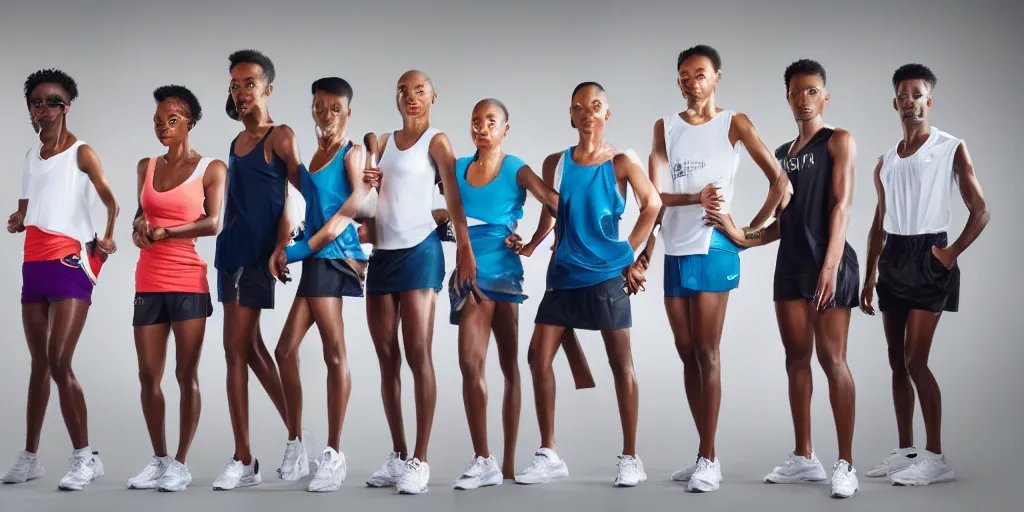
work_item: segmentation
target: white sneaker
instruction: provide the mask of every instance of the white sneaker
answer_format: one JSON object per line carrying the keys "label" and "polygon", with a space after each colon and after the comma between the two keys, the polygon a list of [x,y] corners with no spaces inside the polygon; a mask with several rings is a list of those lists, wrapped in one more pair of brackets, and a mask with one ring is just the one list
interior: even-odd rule
{"label": "white sneaker", "polygon": [[157,490],[163,492],[180,492],[185,490],[192,480],[192,477],[185,464],[184,464],[173,459],[166,470],[157,482]]}
{"label": "white sneaker", "polygon": [[14,484],[21,483],[40,478],[44,475],[44,469],[36,454],[25,451],[20,451],[12,467],[0,480],[3,484]]}
{"label": "white sneaker", "polygon": [[213,483],[213,490],[231,490],[237,487],[246,487],[259,485],[262,481],[259,465],[259,461],[254,457],[252,463],[248,466],[244,465],[241,461],[233,460],[228,463],[223,472]]}
{"label": "white sneaker", "polygon": [[337,491],[342,485],[347,475],[347,464],[343,453],[340,453],[328,446],[316,462],[317,469],[315,474],[307,489],[310,492],[330,492]]}
{"label": "white sneaker", "polygon": [[153,489],[157,487],[157,482],[166,470],[173,458],[169,456],[161,457],[153,456],[151,462],[146,466],[142,472],[127,481],[127,487],[130,489]]}
{"label": "white sneaker", "polygon": [[645,472],[643,464],[639,456],[619,455],[617,465],[617,475],[614,481],[614,486],[619,487],[634,487],[647,480],[647,476]]}
{"label": "white sneaker", "polygon": [[288,481],[297,481],[310,473],[309,462],[305,447],[304,441],[301,438],[287,441],[282,462],[278,472],[281,479]]}
{"label": "white sneaker", "polygon": [[721,468],[718,460],[711,461],[704,457],[700,457],[697,462],[697,467],[688,482],[687,491],[696,493],[711,492],[718,490],[720,486],[721,478]]}
{"label": "white sneaker", "polygon": [[926,450],[919,453],[912,465],[900,471],[891,474],[890,479],[895,486],[921,486],[950,481],[955,478],[953,468],[948,462],[944,454],[935,454]]}
{"label": "white sneaker", "polygon": [[405,463],[397,452],[391,452],[382,467],[372,474],[370,478],[366,481],[366,486],[379,488],[384,487],[395,487],[405,471]]}
{"label": "white sneaker", "polygon": [[546,448],[540,448],[535,454],[530,466],[520,473],[515,476],[516,483],[523,484],[533,484],[546,483],[561,478],[567,477],[569,473],[567,466],[564,460],[560,458],[554,450]]}
{"label": "white sneaker", "polygon": [[59,490],[74,491],[78,491],[83,490],[94,480],[104,475],[104,469],[97,453],[86,450],[84,454],[77,450],[70,460],[72,466],[67,473],[61,480],[58,486]]}
{"label": "white sneaker", "polygon": [[824,468],[812,450],[809,458],[791,453],[787,457],[783,464],[774,468],[771,472],[763,478],[766,483],[775,483],[784,484],[804,482],[817,482],[824,481],[827,477]]}
{"label": "white sneaker", "polygon": [[850,463],[840,458],[834,465],[831,480],[831,496],[834,498],[848,498],[857,493],[859,486],[858,479],[856,475],[856,471]]}
{"label": "white sneaker", "polygon": [[876,478],[889,476],[896,472],[901,471],[909,467],[913,464],[917,454],[917,450],[913,447],[901,448],[892,451],[889,456],[885,457],[881,463],[873,468],[866,472],[866,476],[872,478]]}
{"label": "white sneaker", "polygon": [[696,462],[699,456],[692,463],[682,469],[678,470],[671,475],[671,480],[679,482],[688,482],[690,478],[695,471],[697,466],[697,462]]}
{"label": "white sneaker", "polygon": [[470,490],[488,486],[502,485],[503,479],[503,475],[493,454],[487,458],[478,456],[466,467],[461,475],[457,477],[452,488],[463,490]]}
{"label": "white sneaker", "polygon": [[427,463],[421,461],[416,457],[406,461],[405,471],[396,486],[400,494],[413,494],[414,495],[428,491],[429,471],[429,467]]}

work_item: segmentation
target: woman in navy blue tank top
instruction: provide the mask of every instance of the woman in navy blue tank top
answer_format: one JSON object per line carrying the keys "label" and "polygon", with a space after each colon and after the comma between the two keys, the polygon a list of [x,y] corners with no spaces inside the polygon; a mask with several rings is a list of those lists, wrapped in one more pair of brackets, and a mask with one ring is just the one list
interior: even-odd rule
{"label": "woman in navy blue tank top", "polygon": [[[285,399],[279,375],[273,358],[265,346],[259,327],[260,312],[264,309],[274,309],[274,281],[285,270],[283,249],[290,239],[290,228],[284,210],[288,181],[297,187],[301,163],[294,133],[285,125],[275,126],[267,107],[267,98],[273,90],[274,66],[269,58],[256,50],[241,50],[230,55],[230,94],[226,109],[229,116],[242,122],[245,128],[232,142],[230,151],[223,228],[217,239],[215,265],[217,269],[219,299],[224,305],[224,344],[227,362],[228,400],[235,445],[234,455],[213,485],[214,489],[225,490],[261,484],[262,477],[258,461],[251,454],[249,443],[248,370],[250,366],[272,400],[282,419],[286,419]],[[271,264],[276,250],[280,261]]]}
{"label": "woman in navy blue tank top", "polygon": [[[633,368],[629,332],[631,321],[629,295],[641,289],[646,263],[634,260],[634,253],[650,234],[661,208],[661,201],[643,169],[627,154],[620,153],[604,139],[604,126],[610,115],[607,94],[599,84],[587,82],[577,86],[572,95],[569,120],[580,136],[577,145],[546,157],[543,166],[544,180],[559,192],[554,253],[547,275],[547,290],[538,308],[535,329],[530,347],[530,361],[542,444],[530,466],[515,478],[520,484],[542,483],[569,475],[567,465],[555,452],[554,429],[555,382],[552,363],[562,337],[570,329],[599,330],[602,334],[614,377],[623,433],[623,448],[618,460],[617,486],[636,486],[647,478],[635,450],[638,403],[638,388]],[[627,183],[634,190],[640,207],[640,215],[627,241],[619,239],[619,221],[624,209]]]}
{"label": "woman in navy blue tank top", "polygon": [[[477,149],[476,154],[457,160],[455,175],[469,228],[470,241],[477,263],[477,286],[460,285],[456,271],[448,282],[452,305],[450,323],[459,326],[459,360],[463,378],[463,394],[475,457],[453,485],[460,490],[500,484],[514,477],[514,458],[521,403],[518,359],[518,304],[526,299],[523,289],[523,270],[520,255],[528,256],[547,233],[540,233],[524,246],[515,231],[522,216],[527,190],[553,211],[557,208],[558,194],[519,158],[502,152],[502,142],[509,128],[509,114],[504,104],[494,99],[484,99],[475,106],[471,120],[471,136]],[[484,370],[490,335],[493,330],[505,383],[502,409],[504,448],[501,467],[489,450],[487,436],[487,388]]]}

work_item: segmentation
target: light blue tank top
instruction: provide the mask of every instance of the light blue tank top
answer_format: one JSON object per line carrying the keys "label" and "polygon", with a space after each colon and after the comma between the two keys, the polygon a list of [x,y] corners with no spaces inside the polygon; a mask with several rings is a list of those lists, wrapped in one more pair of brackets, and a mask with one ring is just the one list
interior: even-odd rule
{"label": "light blue tank top", "polygon": [[522,295],[523,269],[520,256],[507,248],[504,243],[505,238],[515,232],[518,222],[523,216],[523,209],[526,198],[526,190],[519,186],[517,179],[518,171],[526,164],[520,159],[512,155],[505,155],[498,174],[491,182],[479,187],[470,185],[466,178],[469,166],[476,159],[476,155],[457,159],[455,173],[464,210],[469,226],[470,242],[476,259],[478,287],[482,290],[503,294]]}
{"label": "light blue tank top", "polygon": [[[305,223],[305,235],[303,239],[296,241],[295,246],[288,248],[289,260],[293,260],[293,254],[302,254],[301,246],[305,245],[308,252],[308,240],[323,227],[327,220],[336,213],[348,199],[352,192],[344,162],[346,154],[352,146],[351,140],[346,146],[337,152],[333,159],[317,172],[312,173],[303,167],[301,174],[301,192],[306,202]],[[360,245],[356,227],[350,224],[336,239],[311,257],[317,258],[336,259],[348,258],[363,261],[368,260]]]}
{"label": "light blue tank top", "polygon": [[619,238],[619,223],[625,208],[625,202],[618,190],[612,159],[596,166],[580,166],[573,161],[572,155],[575,145],[564,152],[562,159],[563,166],[559,186],[559,204],[555,227],[556,244],[554,256],[547,273],[547,288],[552,290],[582,288],[600,283],[621,275],[623,270],[634,262],[633,251],[628,242]]}

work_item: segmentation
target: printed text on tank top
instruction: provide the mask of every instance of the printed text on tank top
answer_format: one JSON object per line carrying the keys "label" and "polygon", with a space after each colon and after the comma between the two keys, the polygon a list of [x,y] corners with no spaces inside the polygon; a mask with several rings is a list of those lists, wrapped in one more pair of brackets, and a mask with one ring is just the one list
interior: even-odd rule
{"label": "printed text on tank top", "polygon": [[789,145],[786,155],[778,159],[783,170],[788,173],[797,172],[807,168],[813,168],[816,164],[814,158],[814,152],[804,152],[811,146],[817,144],[820,137],[826,133],[826,130],[834,130],[832,127],[825,125],[812,135],[803,146],[797,149],[795,144],[799,141],[799,137],[793,140]]}

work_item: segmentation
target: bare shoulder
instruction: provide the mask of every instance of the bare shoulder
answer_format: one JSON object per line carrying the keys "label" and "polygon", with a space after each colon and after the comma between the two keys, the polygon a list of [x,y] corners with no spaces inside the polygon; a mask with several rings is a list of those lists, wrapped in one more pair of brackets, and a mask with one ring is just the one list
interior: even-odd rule
{"label": "bare shoulder", "polygon": [[833,129],[833,133],[828,142],[829,149],[833,151],[840,148],[847,148],[853,146],[854,140],[851,132],[843,128],[837,127]]}
{"label": "bare shoulder", "polygon": [[137,165],[137,172],[140,176],[144,174],[149,164],[153,157],[145,157],[140,159]]}

